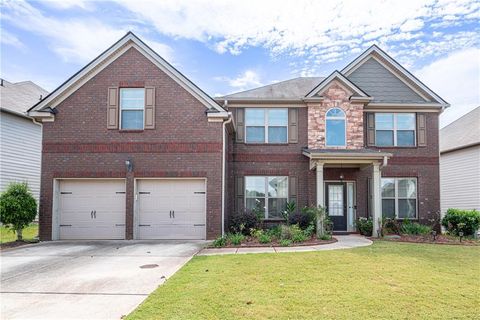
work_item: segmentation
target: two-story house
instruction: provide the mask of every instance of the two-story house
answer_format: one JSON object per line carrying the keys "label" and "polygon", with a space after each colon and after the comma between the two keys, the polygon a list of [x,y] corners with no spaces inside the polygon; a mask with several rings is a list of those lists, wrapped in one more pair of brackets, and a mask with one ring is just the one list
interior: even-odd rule
{"label": "two-story house", "polygon": [[307,205],[326,205],[336,231],[355,231],[355,218],[369,215],[377,221],[382,215],[425,222],[440,209],[439,182],[438,116],[448,104],[376,46],[371,47],[341,71],[336,71],[326,78],[298,78],[230,95],[214,100],[191,82],[133,34],[130,32],[31,109],[29,114],[44,123],[40,217],[40,236],[42,240],[59,239],[212,239],[225,232],[229,217],[235,212],[261,207],[267,221],[278,222],[287,201],[295,201],[298,208]]}

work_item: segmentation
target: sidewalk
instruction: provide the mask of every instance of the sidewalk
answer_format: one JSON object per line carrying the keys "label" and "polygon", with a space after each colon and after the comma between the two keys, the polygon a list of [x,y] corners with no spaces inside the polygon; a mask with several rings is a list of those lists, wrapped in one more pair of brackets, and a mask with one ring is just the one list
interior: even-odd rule
{"label": "sidewalk", "polygon": [[358,235],[337,235],[339,236],[334,236],[338,241],[334,243],[322,245],[310,246],[274,247],[265,247],[243,248],[207,248],[200,251],[197,255],[201,256],[212,255],[235,254],[258,253],[271,253],[294,252],[320,251],[327,250],[347,249],[372,245],[373,242],[365,237]]}

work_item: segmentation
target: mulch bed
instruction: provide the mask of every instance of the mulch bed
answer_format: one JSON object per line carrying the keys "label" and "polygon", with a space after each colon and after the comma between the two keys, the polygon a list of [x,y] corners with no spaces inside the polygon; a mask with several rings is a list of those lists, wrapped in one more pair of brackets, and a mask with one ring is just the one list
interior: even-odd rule
{"label": "mulch bed", "polygon": [[459,238],[445,235],[437,235],[434,242],[431,235],[401,235],[397,238],[389,238],[387,234],[387,236],[381,239],[368,237],[373,241],[378,240],[399,242],[420,243],[436,244],[451,245],[479,246],[480,246],[480,240],[476,239],[467,239],[463,238],[461,243]]}
{"label": "mulch bed", "polygon": [[[228,245],[221,247],[215,247],[212,245],[207,248],[219,248],[217,249],[226,248],[244,248],[267,247],[286,247],[280,245],[280,241],[276,240],[265,244],[258,242],[257,238],[247,237],[245,241],[240,245],[236,245],[238,246],[228,244]],[[323,245],[337,242],[337,239],[333,237],[329,240],[320,240],[313,237],[306,241],[297,243],[293,243],[287,247],[305,246]]]}
{"label": "mulch bed", "polygon": [[0,244],[0,251],[1,251],[5,250],[22,246],[35,243],[39,243],[37,242],[39,241],[33,240],[29,241],[15,241],[3,243]]}

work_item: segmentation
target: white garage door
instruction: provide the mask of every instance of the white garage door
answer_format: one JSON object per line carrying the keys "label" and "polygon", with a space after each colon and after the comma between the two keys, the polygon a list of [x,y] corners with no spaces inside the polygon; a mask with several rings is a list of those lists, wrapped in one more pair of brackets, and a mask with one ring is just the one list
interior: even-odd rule
{"label": "white garage door", "polygon": [[59,198],[59,235],[60,239],[125,239],[125,180],[61,180],[59,187],[60,191]]}
{"label": "white garage door", "polygon": [[205,225],[206,221],[205,206],[205,179],[167,179],[163,180],[145,179],[143,180],[138,180],[137,189],[137,219],[138,223],[137,236],[138,239],[205,239]]}

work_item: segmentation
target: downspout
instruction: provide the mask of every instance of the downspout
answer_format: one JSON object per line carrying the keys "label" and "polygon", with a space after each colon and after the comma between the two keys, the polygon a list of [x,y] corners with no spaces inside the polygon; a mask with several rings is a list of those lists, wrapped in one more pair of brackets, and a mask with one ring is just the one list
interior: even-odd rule
{"label": "downspout", "polygon": [[[222,154],[222,219],[221,217],[222,223],[221,229],[222,231],[222,237],[224,236],[225,232],[224,228],[225,222],[225,191],[226,185],[225,181],[226,177],[226,143],[226,125],[232,122],[232,114],[229,112],[228,114],[229,116],[227,120],[222,123],[222,139],[223,143]],[[224,102],[224,107],[225,109],[228,105],[228,101],[226,99]]]}

